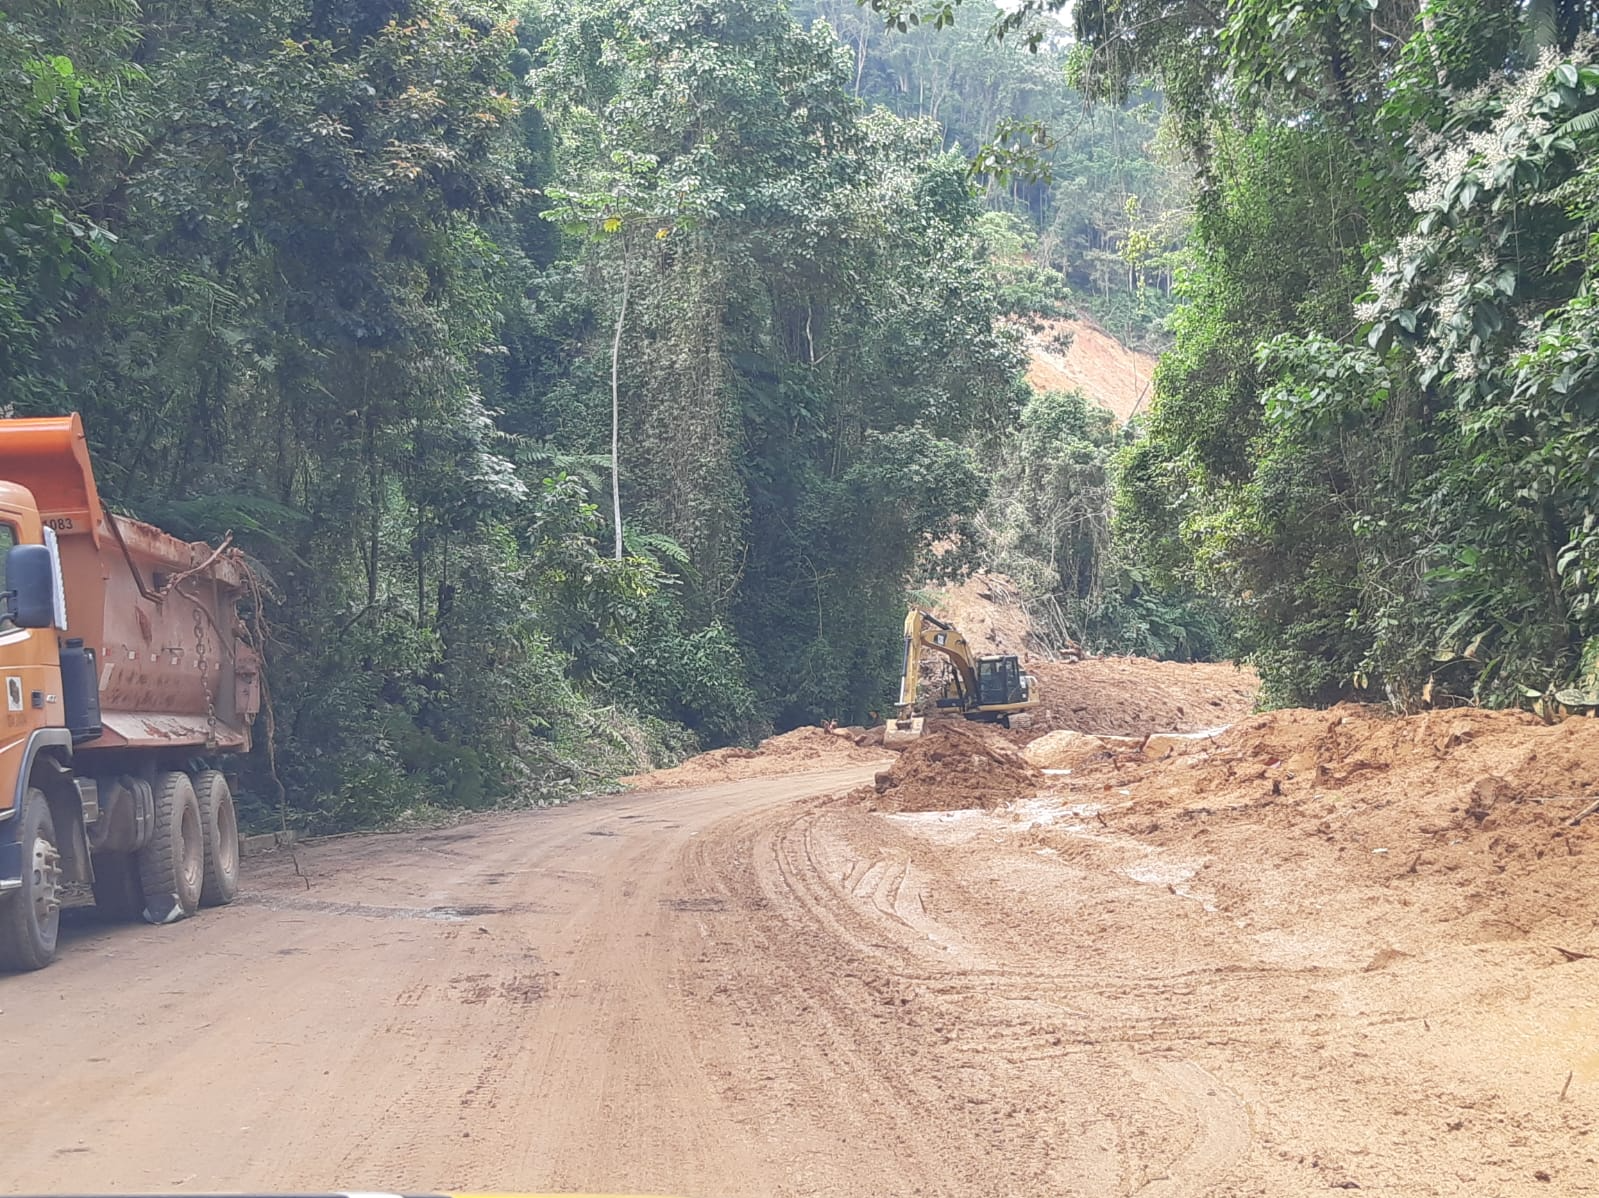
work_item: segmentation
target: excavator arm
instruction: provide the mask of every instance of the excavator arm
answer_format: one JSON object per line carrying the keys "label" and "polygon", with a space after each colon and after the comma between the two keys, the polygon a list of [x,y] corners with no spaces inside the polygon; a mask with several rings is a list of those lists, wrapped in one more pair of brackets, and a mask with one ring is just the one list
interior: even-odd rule
{"label": "excavator arm", "polygon": [[907,615],[904,631],[904,644],[899,702],[902,716],[908,717],[916,701],[921,654],[924,647],[943,654],[951,661],[963,695],[977,694],[977,676],[975,659],[964,636],[951,625],[924,611],[913,609]]}

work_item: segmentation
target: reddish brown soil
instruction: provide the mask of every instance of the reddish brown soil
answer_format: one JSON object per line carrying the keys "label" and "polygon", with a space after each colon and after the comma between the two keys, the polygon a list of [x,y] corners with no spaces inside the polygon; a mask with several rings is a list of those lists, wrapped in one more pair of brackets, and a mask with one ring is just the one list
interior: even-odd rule
{"label": "reddish brown soil", "polygon": [[1576,719],[1547,727],[1528,713],[1459,709],[1399,718],[1377,708],[1346,705],[1326,711],[1286,710],[1248,718],[1213,738],[1187,742],[1192,750],[1174,749],[1171,761],[1132,765],[1125,754],[1113,769],[1137,772],[1145,793],[1231,806],[1282,801],[1397,803],[1425,793],[1429,804],[1456,811],[1490,811],[1502,803],[1574,802],[1599,793],[1599,721]]}
{"label": "reddish brown soil", "polygon": [[[953,922],[969,900],[951,901],[931,862],[959,862],[1013,945],[988,966],[1017,985],[990,1008],[1010,1028],[1034,1000],[1036,1036],[972,1045],[972,1061],[1024,1062],[1045,1090],[1051,1070],[1131,1058],[1138,1076],[1174,1081],[1192,1069],[1192,1106],[1162,1100],[1161,1118],[1183,1111],[1188,1147],[1175,1168],[1077,1192],[1146,1193],[1293,1195],[1349,1190],[1411,1196],[1599,1194],[1599,886],[1599,814],[1571,823],[1599,794],[1599,720],[1545,726],[1522,714],[1455,710],[1401,718],[1365,707],[1252,715],[1213,737],[1113,741],[1065,775],[1047,775],[1049,793],[993,811],[881,817],[842,807],[829,820],[877,820],[873,874],[837,872],[943,949],[977,935],[974,924],[925,928],[917,912]],[[1060,982],[1047,999],[1033,961],[1053,961]],[[974,990],[956,987],[964,1030]],[[881,846],[895,835],[903,841],[897,858]]]}
{"label": "reddish brown soil", "polygon": [[1002,734],[990,727],[958,720],[929,722],[922,737],[906,746],[889,768],[878,775],[874,786],[863,788],[852,795],[877,810],[911,812],[980,808],[991,809],[1037,793],[1045,779]]}
{"label": "reddish brown soil", "polygon": [[[1599,793],[1599,721],[1578,719],[1547,727],[1525,713],[1453,710],[1400,718],[1370,707],[1344,706],[1327,711],[1289,710],[1253,717],[1216,737],[1173,748],[1166,759],[1151,761],[1125,748],[1079,764],[1069,778],[1051,777],[1068,802],[1089,798],[1117,811],[1111,822],[1136,831],[1145,842],[1232,855],[1222,844],[1236,840],[1290,861],[1315,844],[1314,855],[1338,855],[1340,868],[1374,884],[1416,886],[1415,910],[1392,919],[1392,935],[1409,943],[1427,919],[1505,920],[1523,936],[1544,919],[1582,917],[1590,928],[1599,920],[1599,892],[1591,885],[1592,867],[1580,858],[1599,830],[1599,816],[1574,828],[1566,822]],[[1217,859],[1216,882],[1249,862]],[[1421,877],[1443,883],[1441,888],[1419,887]],[[1227,842],[1208,839],[1226,831]],[[1577,937],[1592,950],[1591,936]]]}
{"label": "reddish brown soil", "polygon": [[1018,726],[1013,735],[1023,742],[1060,728],[1099,734],[1142,736],[1149,733],[1199,731],[1233,723],[1253,710],[1260,682],[1252,670],[1227,663],[1177,663],[1134,658],[1094,658],[1075,662],[1032,661],[1025,667],[1039,679],[1041,699],[1025,729]]}
{"label": "reddish brown soil", "polygon": [[875,747],[867,735],[859,745],[855,741],[862,735],[860,729],[842,729],[835,733],[814,726],[800,728],[765,740],[755,749],[737,747],[715,750],[686,760],[675,767],[622,778],[622,783],[637,789],[672,789],[708,785],[720,782],[780,776],[882,762],[887,755],[881,746],[880,730]]}
{"label": "reddish brown soil", "polygon": [[[1028,381],[1038,390],[1079,391],[1090,401],[1112,412],[1123,423],[1137,410],[1147,410],[1149,399],[1148,390],[1157,360],[1156,356],[1130,349],[1094,323],[1080,320],[1053,322],[1043,333],[1028,333],[1027,344],[1030,355]],[[1070,331],[1073,340],[1064,356],[1045,344],[1052,331]]]}
{"label": "reddish brown soil", "polygon": [[1079,769],[1091,762],[1109,757],[1113,750],[1097,736],[1068,729],[1056,729],[1028,742],[1022,754],[1029,763],[1040,769]]}
{"label": "reddish brown soil", "polygon": [[[1026,654],[1033,648],[1031,620],[1016,596],[1015,584],[1004,574],[980,572],[957,584],[945,584],[931,591],[928,609],[939,618],[951,623],[966,637],[974,652],[981,654]],[[927,653],[923,659],[935,664],[944,661],[937,653]]]}

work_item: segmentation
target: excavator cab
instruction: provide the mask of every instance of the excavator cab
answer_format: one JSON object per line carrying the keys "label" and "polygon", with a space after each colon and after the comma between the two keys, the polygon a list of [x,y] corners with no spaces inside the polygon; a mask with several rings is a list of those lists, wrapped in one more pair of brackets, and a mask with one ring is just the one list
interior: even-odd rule
{"label": "excavator cab", "polygon": [[1028,689],[1025,678],[1021,673],[1018,658],[1014,655],[980,657],[977,661],[977,705],[981,707],[1002,706],[1025,703],[1028,698]]}

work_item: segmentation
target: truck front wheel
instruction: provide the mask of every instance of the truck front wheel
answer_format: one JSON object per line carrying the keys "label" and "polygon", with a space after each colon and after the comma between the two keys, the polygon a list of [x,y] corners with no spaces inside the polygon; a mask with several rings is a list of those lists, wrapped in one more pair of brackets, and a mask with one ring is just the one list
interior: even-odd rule
{"label": "truck front wheel", "polygon": [[0,896],[0,970],[37,970],[49,964],[55,957],[59,929],[61,870],[55,831],[44,793],[29,787],[19,816],[22,858],[21,887]]}
{"label": "truck front wheel", "polygon": [[204,871],[204,842],[199,806],[193,784],[185,773],[174,771],[156,775],[153,830],[149,841],[138,853],[138,866],[146,903],[146,917],[158,923],[169,922],[198,911]]}
{"label": "truck front wheel", "polygon": [[239,839],[235,808],[227,782],[219,771],[207,770],[196,774],[194,784],[199,802],[204,839],[204,877],[201,896],[202,904],[208,906],[229,904],[237,894],[239,873]]}

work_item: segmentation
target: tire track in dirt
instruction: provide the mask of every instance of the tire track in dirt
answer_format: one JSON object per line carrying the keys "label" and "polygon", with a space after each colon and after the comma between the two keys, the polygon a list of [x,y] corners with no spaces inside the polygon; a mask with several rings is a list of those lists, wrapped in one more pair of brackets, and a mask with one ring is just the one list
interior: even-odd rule
{"label": "tire track in dirt", "polygon": [[1138,1198],[1167,1198],[1211,1192],[1242,1159],[1249,1148],[1251,1135],[1247,1111],[1240,1098],[1204,1069],[1190,1060],[1159,1062],[1136,1070],[1146,1081],[1152,1094],[1164,1101],[1177,1100],[1172,1113],[1194,1124],[1192,1139],[1184,1151],[1159,1173],[1138,1186],[1134,1193]]}
{"label": "tire track in dirt", "polygon": [[[251,860],[243,903],[168,928],[106,927],[75,917],[62,961],[43,973],[0,978],[0,1084],[31,1095],[28,1113],[7,1138],[8,1175],[13,1188],[46,1191],[449,1189],[535,1191],[555,1186],[709,1195],[769,1193],[767,1182],[747,1167],[742,1113],[720,1106],[695,1053],[695,1012],[681,1008],[671,928],[693,918],[665,905],[684,893],[672,865],[701,829],[735,810],[760,810],[831,784],[857,785],[869,771],[855,769],[831,777],[771,780],[663,795],[625,795],[543,813],[482,818],[446,832],[342,839],[306,846],[298,854],[310,888],[287,858]],[[56,1044],[48,1071],[31,1068],[40,1044]]]}
{"label": "tire track in dirt", "polygon": [[[848,1079],[827,1110],[807,1110],[807,1118],[828,1120],[839,1143],[875,1136],[885,1167],[881,1174],[857,1160],[816,1163],[793,1193],[928,1193],[1101,1194],[1118,1192],[1124,1168],[1113,1138],[1094,1130],[1105,1119],[1091,1095],[1131,1084],[1121,1071],[1066,1057],[1009,1052],[1008,1035],[1033,1026],[1010,1006],[1035,1007],[1035,995],[1010,992],[1009,974],[933,914],[927,891],[942,888],[951,902],[965,901],[935,869],[925,870],[892,839],[852,858],[827,828],[837,813],[811,808],[720,825],[691,850],[687,869],[754,909],[718,959],[722,995],[735,1009],[727,1024],[748,1029],[766,1028],[780,1016],[772,1006],[786,996],[795,1030],[782,1057],[782,1070],[767,1068],[778,1088],[740,1098],[766,1102],[768,1119],[777,1124],[807,1100],[794,1079],[846,1071]],[[768,986],[738,974],[739,961],[767,961]],[[747,1034],[746,1052],[773,1060],[772,1047]],[[731,1076],[744,1072],[730,1062],[722,1067]]]}
{"label": "tire track in dirt", "polygon": [[[1538,944],[1444,946],[1423,990],[1395,966],[1343,949],[1331,964],[1315,948],[1338,929],[1257,926],[1238,915],[1241,876],[1209,908],[1158,882],[1170,861],[1214,859],[1215,851],[1143,844],[1131,825],[1042,857],[1031,832],[1000,817],[881,816],[812,796],[848,790],[871,769],[606,799],[549,812],[480,819],[444,833],[337,840],[302,850],[309,891],[286,859],[252,862],[248,902],[164,929],[75,927],[61,964],[41,974],[0,979],[0,1083],[31,1097],[6,1146],[14,1190],[586,1190],[791,1198],[807,1195],[1268,1195],[1319,1192],[1347,1180],[1390,1194],[1595,1192],[1585,1071],[1571,1101],[1517,1106],[1459,1058],[1504,1042],[1531,1056],[1587,1027],[1550,999],[1580,986],[1590,962],[1537,965]],[[1297,873],[1260,891],[1267,905],[1306,893]],[[1563,1172],[1561,1187],[1537,1192],[1532,1167]],[[1565,1145],[1563,1156],[1524,1160],[1543,1144]],[[51,1045],[50,1069],[35,1069],[40,1044]]]}

